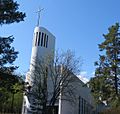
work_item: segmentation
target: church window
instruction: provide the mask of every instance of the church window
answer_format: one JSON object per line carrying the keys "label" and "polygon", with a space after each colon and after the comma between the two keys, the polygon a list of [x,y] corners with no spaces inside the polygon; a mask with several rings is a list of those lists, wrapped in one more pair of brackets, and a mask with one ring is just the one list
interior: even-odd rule
{"label": "church window", "polygon": [[88,108],[88,103],[86,101],[86,108],[85,113],[88,114],[89,113]]}
{"label": "church window", "polygon": [[44,36],[44,46],[45,48],[46,40],[46,33]]}
{"label": "church window", "polygon": [[79,95],[79,107],[78,114],[82,114],[80,113],[81,109],[81,97]]}
{"label": "church window", "polygon": [[86,110],[86,100],[84,98],[84,112],[83,110],[84,114],[85,114]]}
{"label": "church window", "polygon": [[38,43],[38,47],[40,44],[40,42],[41,32],[39,32]]}
{"label": "church window", "polygon": [[41,46],[43,46],[43,39],[44,33],[42,33],[41,42]]}
{"label": "church window", "polygon": [[48,36],[47,34],[46,43],[46,49],[48,46]]}
{"label": "church window", "polygon": [[36,34],[35,46],[37,45],[37,41],[38,33],[37,31]]}
{"label": "church window", "polygon": [[82,104],[81,111],[82,113],[81,114],[85,113],[83,112],[84,110],[83,111],[84,106],[83,105],[84,101],[82,97]]}

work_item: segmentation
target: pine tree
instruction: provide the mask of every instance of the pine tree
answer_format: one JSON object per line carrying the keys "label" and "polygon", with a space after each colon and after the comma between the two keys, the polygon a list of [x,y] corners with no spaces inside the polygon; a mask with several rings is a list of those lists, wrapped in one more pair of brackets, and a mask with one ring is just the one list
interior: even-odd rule
{"label": "pine tree", "polygon": [[[109,70],[107,72],[110,74],[108,75],[114,76],[114,83],[115,87],[116,95],[118,95],[118,77],[120,73],[119,70],[120,70],[119,68],[120,60],[119,55],[120,57],[120,38],[119,27],[119,23],[117,23],[108,29],[109,31],[109,33],[105,35],[103,35],[105,39],[105,41],[103,43],[99,44],[99,47],[100,51],[105,51],[104,60],[103,59],[104,64],[103,69],[105,65],[105,69]],[[100,57],[102,57],[101,55]]]}
{"label": "pine tree", "polygon": [[8,72],[9,73],[14,71],[17,67],[18,66],[9,65],[11,64],[16,60],[18,53],[19,52],[15,51],[14,47],[11,46],[11,42],[12,43],[14,39],[11,35],[10,37],[4,38],[0,38],[0,70],[3,72]]}
{"label": "pine tree", "polygon": [[[17,67],[18,66],[14,66],[13,63],[16,59],[18,56],[18,51],[15,51],[15,48],[11,46],[11,42],[12,44],[14,40],[14,38],[13,36],[5,37],[1,37],[0,35],[0,111],[4,110],[4,114],[6,109],[7,112],[10,108],[11,106],[11,111],[13,111],[14,99],[15,97],[16,101],[16,105],[14,107],[16,109],[20,109],[21,111],[22,94],[23,94],[22,92],[18,92],[16,84],[21,87],[23,86],[19,83],[19,78],[16,76],[15,76],[12,74],[13,72]],[[22,21],[24,21],[25,15],[25,13],[18,11],[19,7],[19,5],[16,1],[12,0],[0,0],[0,24],[1,26],[5,24],[11,24],[15,22],[18,23]],[[20,100],[20,103],[17,101]],[[11,104],[11,100],[12,98],[12,102]],[[16,113],[16,110],[15,111]]]}
{"label": "pine tree", "polygon": [[99,48],[102,53],[102,55],[99,55],[99,61],[95,62],[95,64],[97,67],[95,71],[95,78],[92,78],[90,81],[90,86],[92,87],[92,91],[94,95],[95,96],[97,101],[104,101],[104,100],[108,102],[108,104],[110,104],[114,102],[115,100],[119,98],[119,84],[120,68],[119,69],[120,61],[120,38],[119,27],[119,23],[114,24],[116,25],[111,26],[108,30],[109,32],[107,34],[103,34],[103,36],[105,40],[100,44],[99,43]]}
{"label": "pine tree", "polygon": [[18,8],[19,4],[16,2],[13,1],[15,0],[0,0],[0,25],[6,24],[10,24],[16,22],[18,23],[19,22],[24,20],[25,14],[26,13],[20,12],[19,13]]}
{"label": "pine tree", "polygon": [[[12,36],[8,36],[10,37],[0,37],[0,70],[4,71],[9,72],[9,73],[14,71],[17,67],[12,65],[13,66],[9,66],[10,64],[14,64],[12,63],[16,60],[18,53],[19,52],[15,51],[14,47],[11,46],[12,41],[13,43],[14,37]],[[25,13],[18,11],[19,5],[16,1],[12,0],[0,0],[0,25],[6,24],[10,24],[15,22],[19,23],[17,22],[23,21],[25,17]]]}

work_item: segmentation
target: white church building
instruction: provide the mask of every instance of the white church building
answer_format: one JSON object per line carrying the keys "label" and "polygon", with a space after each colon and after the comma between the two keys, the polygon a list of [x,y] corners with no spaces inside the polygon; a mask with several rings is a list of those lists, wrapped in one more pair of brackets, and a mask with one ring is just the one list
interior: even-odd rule
{"label": "white church building", "polygon": [[[56,107],[56,111],[51,113],[54,114],[96,114],[95,111],[95,106],[94,101],[89,88],[85,86],[85,85],[77,76],[73,76],[75,81],[72,83],[75,89],[74,90],[75,97],[74,101],[76,102],[72,103],[69,101],[65,100],[64,96],[65,95],[61,93],[59,98],[55,105]],[[50,54],[54,55],[53,56],[53,61],[54,59],[55,43],[55,39],[56,39],[54,35],[47,30],[47,29],[43,27],[39,27],[39,23],[35,28],[34,30],[33,41],[32,52],[31,57],[31,61],[30,63],[34,64],[34,62],[35,60],[43,58]],[[30,102],[32,102],[30,98],[29,98],[25,95],[24,94],[24,98],[22,114],[32,114],[29,110],[30,110],[31,104]],[[36,70],[33,66],[33,65],[30,65],[30,69],[29,76],[27,73],[26,78],[26,82],[28,82],[31,86],[33,81],[32,79],[32,75],[31,77],[33,71]],[[36,61],[35,63],[37,63]],[[50,112],[49,114],[51,114]]]}

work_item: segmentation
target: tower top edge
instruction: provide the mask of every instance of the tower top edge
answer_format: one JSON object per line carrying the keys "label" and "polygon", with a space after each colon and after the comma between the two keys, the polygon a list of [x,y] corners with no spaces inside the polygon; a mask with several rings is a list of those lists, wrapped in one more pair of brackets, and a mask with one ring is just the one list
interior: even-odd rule
{"label": "tower top edge", "polygon": [[51,34],[55,39],[55,36],[48,30],[44,27],[40,26],[36,26],[34,30],[34,32],[41,32],[39,31]]}

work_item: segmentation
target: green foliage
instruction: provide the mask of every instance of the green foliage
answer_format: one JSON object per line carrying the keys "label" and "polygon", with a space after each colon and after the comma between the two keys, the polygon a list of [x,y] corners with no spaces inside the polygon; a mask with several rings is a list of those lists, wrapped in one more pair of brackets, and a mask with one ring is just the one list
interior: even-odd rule
{"label": "green foliage", "polygon": [[[14,71],[17,67],[15,66],[5,67],[9,64],[13,64],[13,63],[17,57],[18,52],[16,51],[15,51],[14,47],[11,47],[11,43],[12,43],[14,39],[13,36],[8,36],[10,37],[0,37],[0,71],[1,69],[4,73],[4,71],[9,72],[9,73]],[[10,24],[16,22],[24,21],[25,15],[25,13],[18,11],[19,5],[18,3],[13,0],[0,0],[0,25],[6,24]]]}
{"label": "green foliage", "polygon": [[[119,81],[120,81],[118,76],[120,75],[120,67],[119,69],[120,61],[120,38],[119,27],[119,23],[114,24],[116,25],[111,26],[108,30],[109,31],[108,33],[103,35],[103,36],[105,40],[100,44],[99,45],[99,49],[102,53],[103,51],[103,55],[99,55],[99,61],[96,61],[95,64],[96,68],[95,73],[95,77],[91,79],[89,83],[90,83],[90,87],[92,88],[92,92],[95,97],[96,101],[96,102],[100,102],[107,101],[107,104],[113,106],[118,106],[120,103],[120,102],[118,99],[119,97],[119,88],[118,88],[120,85],[119,86]],[[115,102],[118,101],[119,101],[119,102]]]}
{"label": "green foliage", "polygon": [[23,80],[19,77],[11,74],[3,73],[1,71],[0,76],[0,109],[3,109],[13,111],[21,110],[23,98],[23,83],[21,82],[24,82],[20,80]]}
{"label": "green foliage", "polygon": [[[13,75],[13,71],[18,67],[13,65],[13,62],[16,60],[18,53],[19,52],[15,51],[14,47],[11,46],[11,43],[13,43],[14,39],[13,35],[8,37],[0,37],[0,111],[2,111],[2,109],[5,109],[13,111],[13,110],[17,110],[17,109],[21,110],[22,101],[23,93],[23,85],[21,80],[20,77]],[[19,5],[16,1],[12,0],[0,0],[0,25],[6,24],[10,24],[15,22],[19,23],[20,21],[24,21],[25,15],[25,13],[18,11],[19,7]]]}
{"label": "green foliage", "polygon": [[13,23],[16,22],[18,23],[19,22],[24,20],[25,14],[25,13],[18,11],[18,8],[19,4],[13,0],[0,0],[0,25]]}
{"label": "green foliage", "polygon": [[[14,89],[21,90],[19,89],[20,87],[18,85],[22,85],[21,79],[22,80],[21,77],[14,75],[6,73],[0,72],[0,88],[5,88],[9,92],[13,91]],[[19,87],[19,88],[18,87]]]}
{"label": "green foliage", "polygon": [[4,102],[8,100],[9,94],[9,93],[6,88],[2,87],[0,89],[0,104],[4,103],[2,104],[6,103]]}
{"label": "green foliage", "polygon": [[93,89],[91,91],[95,99],[96,103],[98,103],[98,104],[103,102],[104,101],[108,102],[106,103],[113,106],[112,102],[113,104],[113,100],[114,101],[117,99],[116,96],[114,87],[109,80],[110,77],[104,76],[99,76],[101,77],[97,77],[91,78],[89,83],[91,88]]}
{"label": "green foliage", "polygon": [[16,60],[18,53],[19,52],[15,51],[14,47],[11,46],[12,41],[13,43],[14,38],[11,36],[7,38],[0,38],[0,70],[8,72],[12,72],[18,67],[11,65],[13,66],[9,66],[9,64],[11,64]]}

